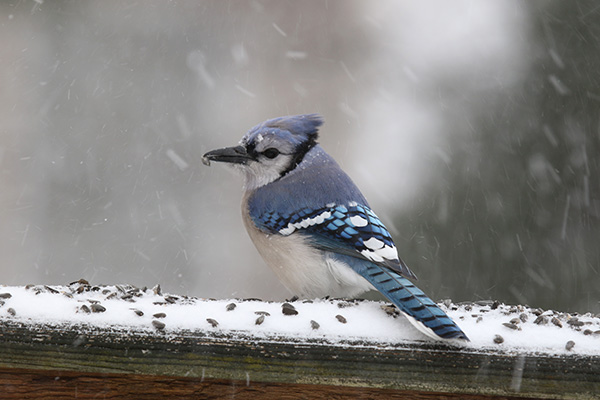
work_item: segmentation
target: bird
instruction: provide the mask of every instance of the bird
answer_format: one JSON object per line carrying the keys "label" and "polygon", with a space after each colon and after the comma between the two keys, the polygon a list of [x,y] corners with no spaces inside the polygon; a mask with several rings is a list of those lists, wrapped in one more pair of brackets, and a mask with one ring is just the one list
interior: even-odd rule
{"label": "bird", "polygon": [[370,207],[366,199],[351,179],[317,141],[323,118],[318,114],[303,114],[269,119],[250,129],[236,146],[222,148],[210,151],[203,155],[202,162],[209,166],[212,161],[223,163],[241,172],[244,178],[244,188],[242,198],[242,219],[249,236],[263,259],[287,289],[300,298],[340,297],[351,298],[374,289],[378,291],[398,308],[416,328],[429,337],[437,340],[450,339],[469,340],[467,336],[439,306],[411,282],[418,278],[401,259],[389,232]]}

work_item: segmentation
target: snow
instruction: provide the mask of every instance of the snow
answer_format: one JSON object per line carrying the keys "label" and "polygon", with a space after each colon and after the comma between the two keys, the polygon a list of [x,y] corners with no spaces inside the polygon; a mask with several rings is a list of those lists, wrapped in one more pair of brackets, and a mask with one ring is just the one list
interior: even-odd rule
{"label": "snow", "polygon": [[[0,286],[0,323],[12,321],[28,324],[87,325],[104,329],[115,328],[171,334],[184,330],[244,336],[258,339],[289,338],[298,341],[324,340],[331,343],[357,342],[379,346],[429,341],[388,303],[364,300],[339,300],[329,299],[299,300],[285,303],[254,300],[230,299],[217,300],[186,297],[161,293],[159,285],[152,289],[139,289],[129,285],[93,286],[83,280],[67,286]],[[555,355],[573,354],[584,355],[600,355],[600,317],[587,314],[576,316],[549,310],[545,311],[521,306],[510,306],[489,301],[456,305],[446,301],[440,305],[459,325],[472,341],[468,343],[452,341],[466,350],[528,354]]]}

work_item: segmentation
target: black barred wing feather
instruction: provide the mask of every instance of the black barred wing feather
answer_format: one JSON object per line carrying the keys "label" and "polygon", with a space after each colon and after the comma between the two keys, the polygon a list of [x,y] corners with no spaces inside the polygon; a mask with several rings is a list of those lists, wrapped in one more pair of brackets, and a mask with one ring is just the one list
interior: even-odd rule
{"label": "black barred wing feather", "polygon": [[290,214],[284,214],[273,212],[268,212],[253,218],[254,222],[264,230],[286,236],[297,233],[309,236],[314,246],[320,249],[363,259],[395,271],[408,278],[417,278],[399,257],[397,251],[390,234],[378,217],[366,206],[352,202],[345,205],[330,204],[320,209],[304,208]]}

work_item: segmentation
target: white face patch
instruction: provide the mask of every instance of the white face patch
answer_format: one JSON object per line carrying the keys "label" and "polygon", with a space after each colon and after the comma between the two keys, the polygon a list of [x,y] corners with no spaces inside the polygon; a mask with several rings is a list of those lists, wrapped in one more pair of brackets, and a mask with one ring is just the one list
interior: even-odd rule
{"label": "white face patch", "polygon": [[350,222],[356,227],[363,227],[368,225],[368,221],[362,217],[357,215],[357,216],[350,217]]}

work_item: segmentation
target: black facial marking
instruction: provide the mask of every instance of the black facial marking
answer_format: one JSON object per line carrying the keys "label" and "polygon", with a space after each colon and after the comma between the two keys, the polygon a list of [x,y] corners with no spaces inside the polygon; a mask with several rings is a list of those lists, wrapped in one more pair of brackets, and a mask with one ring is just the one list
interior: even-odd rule
{"label": "black facial marking", "polygon": [[297,148],[291,161],[287,168],[281,173],[280,178],[284,176],[288,173],[295,169],[302,161],[307,153],[317,144],[316,137],[310,137],[307,141],[303,143]]}

